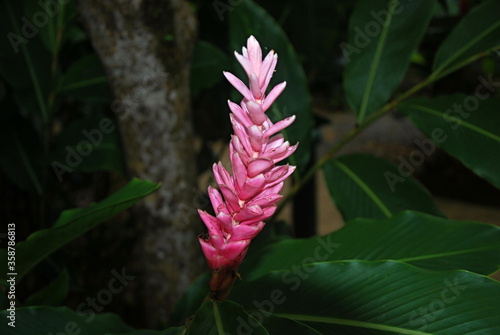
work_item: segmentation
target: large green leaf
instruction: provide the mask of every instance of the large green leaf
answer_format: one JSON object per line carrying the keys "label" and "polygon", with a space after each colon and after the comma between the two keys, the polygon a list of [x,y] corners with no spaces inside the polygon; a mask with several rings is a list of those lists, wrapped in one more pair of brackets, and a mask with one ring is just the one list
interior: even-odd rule
{"label": "large green leaf", "polygon": [[269,334],[265,329],[260,322],[247,313],[236,303],[229,301],[221,302],[208,300],[200,307],[189,326],[189,335],[196,335],[200,334],[209,335],[234,334],[243,334],[244,331],[248,334],[265,335]]}
{"label": "large green leaf", "polygon": [[134,329],[127,325],[116,315],[108,313],[104,314],[96,314],[93,312],[88,314],[78,313],[66,307],[33,306],[35,307],[26,307],[16,308],[15,313],[15,327],[8,326],[10,311],[6,310],[0,312],[0,317],[4,321],[0,323],[0,333],[4,335],[46,335],[69,334],[92,335],[117,334],[128,333]]}
{"label": "large green leaf", "polygon": [[271,315],[305,323],[322,334],[395,334],[424,335],[491,335],[500,333],[500,283],[489,278],[465,271],[432,271],[419,268],[400,262],[339,261],[310,264],[299,272],[290,269],[272,272],[254,281],[249,281],[234,290],[230,297],[241,305],[254,317]]}
{"label": "large green leaf", "polygon": [[223,78],[222,73],[227,67],[229,60],[227,55],[213,44],[203,41],[198,41],[195,48],[193,58],[191,69],[191,90],[194,95],[203,89],[210,87],[218,82]]}
{"label": "large green leaf", "polygon": [[349,43],[341,45],[347,64],[344,75],[344,88],[349,106],[357,115],[358,122],[362,123],[366,117],[383,105],[391,96],[403,78],[410,62],[411,56],[424,33],[433,12],[435,1],[431,0],[416,1],[406,0],[360,0],[351,16],[349,27],[350,36]]}
{"label": "large green leaf", "polygon": [[472,9],[470,13],[460,21],[443,42],[439,48],[434,59],[433,68],[437,74],[448,68],[453,68],[459,65],[468,58],[482,52],[500,48],[500,2],[496,0],[490,0]]}
{"label": "large green leaf", "polygon": [[327,185],[335,204],[342,214],[345,221],[358,217],[377,218],[388,218],[401,211],[410,209],[443,216],[436,206],[427,190],[416,180],[412,178],[408,178],[414,168],[410,160],[406,160],[406,164],[401,161],[398,167],[383,159],[373,156],[362,154],[355,154],[338,157],[326,163],[323,169]]}
{"label": "large green leaf", "polygon": [[[16,266],[15,270],[17,273],[16,281],[20,281],[27,272],[50,254],[74,239],[95,227],[99,224],[108,220],[114,216],[132,205],[136,202],[158,189],[161,185],[148,181],[136,179],[132,179],[129,183],[115,193],[100,202],[83,209],[74,209],[63,211],[58,219],[52,228],[37,231],[33,233],[24,241],[16,244]],[[7,249],[0,249],[0,261],[5,270],[7,264]],[[7,272],[13,271],[3,271],[0,277],[0,284],[7,285]]]}
{"label": "large green leaf", "polygon": [[24,305],[27,306],[41,305],[58,306],[66,299],[67,295],[69,289],[70,279],[68,271],[65,268],[51,283],[42,289],[36,292],[30,296],[24,301]]}
{"label": "large green leaf", "polygon": [[430,99],[415,99],[402,103],[399,107],[401,112],[409,116],[416,125],[436,144],[455,157],[481,177],[500,188],[500,175],[499,171],[500,159],[500,117],[498,110],[500,99],[492,99],[484,100],[484,94],[489,92],[483,87],[479,91],[481,95],[469,96],[458,94]]}
{"label": "large green leaf", "polygon": [[[290,159],[291,164],[298,166],[299,172],[303,172],[302,170],[310,158],[310,151],[311,131],[313,124],[311,108],[311,98],[308,91],[306,76],[294,50],[286,35],[277,22],[262,8],[250,0],[244,0],[229,14],[230,40],[231,50],[238,50],[241,54],[241,47],[246,45],[247,38],[253,34],[261,45],[264,55],[273,48],[279,56],[278,64],[270,86],[287,80],[287,87],[268,112],[269,117],[274,121],[279,120],[291,115],[296,115],[297,119],[292,125],[283,132],[286,138],[293,144],[300,142],[298,149]],[[238,62],[235,73],[241,78],[247,78]]]}
{"label": "large green leaf", "polygon": [[[206,301],[196,314],[193,321],[190,325],[188,334],[192,334],[196,335],[201,334],[225,335],[236,334],[259,334],[282,335],[285,330],[287,335],[320,335],[322,334],[301,322],[284,318],[270,317],[259,312],[249,314],[240,306],[231,301],[219,302]],[[219,327],[217,329],[217,323],[220,319]]]}
{"label": "large green leaf", "polygon": [[410,211],[406,211],[386,220],[357,219],[350,221],[340,230],[322,237],[315,237],[307,239],[290,239],[271,244],[254,254],[249,254],[240,268],[243,280],[236,283],[241,284],[275,270],[290,268],[307,268],[311,262],[349,260],[394,260],[403,261],[424,268],[434,270],[452,270],[463,269],[486,275],[494,272],[500,268],[500,228],[492,225],[465,221],[456,221]]}

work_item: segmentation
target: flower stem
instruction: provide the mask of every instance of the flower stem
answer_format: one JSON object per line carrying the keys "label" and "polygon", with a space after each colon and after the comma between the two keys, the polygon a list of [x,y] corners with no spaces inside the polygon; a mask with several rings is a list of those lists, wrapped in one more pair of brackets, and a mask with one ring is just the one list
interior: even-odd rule
{"label": "flower stem", "polygon": [[211,270],[211,277],[209,282],[209,286],[211,290],[210,294],[210,298],[214,300],[222,301],[226,300],[226,299],[229,294],[236,279],[237,275],[236,270],[231,268],[227,268],[223,266],[217,269]]}
{"label": "flower stem", "polygon": [[218,335],[225,335],[225,333],[222,321],[218,307],[218,302],[213,300],[212,302],[213,306],[214,317],[217,329]]}

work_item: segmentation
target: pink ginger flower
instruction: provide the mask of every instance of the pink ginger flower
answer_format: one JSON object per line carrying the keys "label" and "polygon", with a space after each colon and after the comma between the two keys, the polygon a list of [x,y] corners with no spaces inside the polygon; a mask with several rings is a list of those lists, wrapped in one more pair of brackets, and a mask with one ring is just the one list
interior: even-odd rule
{"label": "pink ginger flower", "polygon": [[199,209],[200,215],[208,230],[208,237],[198,237],[212,274],[210,285],[212,298],[222,300],[227,297],[237,274],[237,270],[246,254],[251,241],[264,227],[264,220],[272,216],[276,209],[276,204],[281,197],[279,193],[283,186],[284,181],[295,170],[294,166],[276,164],[291,155],[297,149],[297,144],[292,146],[282,135],[277,133],[294,122],[295,115],[273,124],[265,113],[285,88],[286,82],[278,84],[266,95],[265,93],[275,69],[278,56],[271,50],[263,60],[259,42],[251,35],[247,42],[247,47],[242,47],[242,56],[235,51],[235,56],[244,69],[249,79],[248,88],[240,79],[228,72],[224,72],[225,77],[244,97],[239,105],[228,100],[229,107],[232,112],[230,118],[234,132],[230,142],[230,157],[232,168],[232,175],[219,163],[213,166],[214,176],[221,192],[211,186],[207,189],[215,213],[215,217]]}

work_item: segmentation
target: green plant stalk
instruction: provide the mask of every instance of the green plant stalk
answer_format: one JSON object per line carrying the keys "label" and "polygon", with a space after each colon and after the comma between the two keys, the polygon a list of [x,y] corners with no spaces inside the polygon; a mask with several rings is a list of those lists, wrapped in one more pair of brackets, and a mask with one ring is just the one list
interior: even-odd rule
{"label": "green plant stalk", "polygon": [[50,80],[51,84],[47,102],[49,117],[53,114],[53,110],[54,104],[57,94],[57,75],[59,54],[64,30],[64,24],[63,20],[64,16],[64,3],[60,7],[60,11],[57,18],[57,26],[52,58],[51,65],[51,76]]}
{"label": "green plant stalk", "polygon": [[57,96],[58,76],[58,62],[64,28],[63,24],[64,10],[64,3],[60,7],[60,11],[57,18],[57,25],[54,40],[53,52],[51,61],[50,84],[50,90],[47,99],[48,121],[45,127],[44,140],[45,153],[48,155],[48,150],[51,137],[51,124],[52,116],[54,113],[54,104]]}
{"label": "green plant stalk", "polygon": [[225,335],[225,334],[221,318],[219,310],[217,305],[217,301],[213,300],[212,301],[213,308],[214,314],[214,318],[216,323],[217,331],[219,335]]}
{"label": "green plant stalk", "polygon": [[465,60],[449,68],[444,71],[440,69],[438,69],[431,74],[431,76],[435,76],[437,77],[433,80],[435,81],[448,75],[454,72],[464,66],[476,60],[486,56],[490,54],[495,51],[500,49],[500,45],[494,47],[487,51],[482,52],[472,56]]}
{"label": "green plant stalk", "polygon": [[368,126],[412,95],[432,83],[444,77],[470,63],[493,52],[498,48],[494,48],[487,51],[479,53],[470,57],[445,71],[438,69],[432,73],[423,81],[418,83],[407,91],[403,93],[393,100],[382,107],[376,112],[370,115],[362,124],[358,124],[340,139],[329,151],[316,161],[316,162],[304,175],[299,182],[296,182],[288,193],[284,197],[280,203],[273,217],[276,218],[291,198],[293,198],[304,185],[315,175],[318,170],[322,168],[324,164],[334,157],[337,152],[346,144],[353,139],[359,134]]}

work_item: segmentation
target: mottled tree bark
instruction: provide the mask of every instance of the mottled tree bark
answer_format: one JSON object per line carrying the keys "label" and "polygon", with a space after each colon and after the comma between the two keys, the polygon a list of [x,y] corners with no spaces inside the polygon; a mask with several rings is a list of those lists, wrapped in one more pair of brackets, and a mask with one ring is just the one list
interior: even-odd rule
{"label": "mottled tree bark", "polygon": [[190,112],[188,76],[196,28],[195,18],[187,3],[181,0],[80,0],[79,12],[107,74],[115,97],[112,108],[116,114],[123,142],[127,166],[131,176],[163,183],[160,190],[135,207],[137,240],[133,250],[133,259],[127,267],[127,272],[136,274],[134,298],[135,311],[141,311],[145,321],[144,325],[152,327],[164,324],[173,306],[195,275],[201,271],[203,262],[196,236],[199,229],[197,216],[192,212],[195,183],[194,154],[192,146],[192,130]]}

